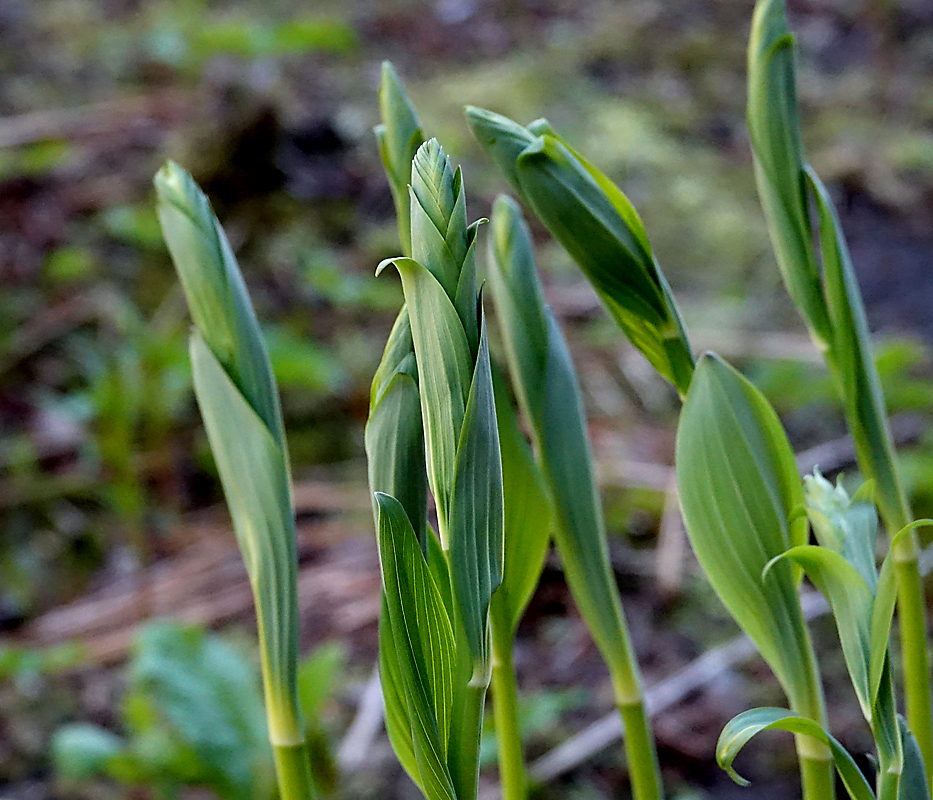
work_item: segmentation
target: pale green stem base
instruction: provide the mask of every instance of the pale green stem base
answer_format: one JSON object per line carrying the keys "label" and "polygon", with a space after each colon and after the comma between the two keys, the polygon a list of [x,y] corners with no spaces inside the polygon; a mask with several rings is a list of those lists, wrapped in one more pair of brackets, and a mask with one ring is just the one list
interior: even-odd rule
{"label": "pale green stem base", "polygon": [[494,642],[494,657],[491,686],[493,702],[493,710],[498,749],[498,759],[502,800],[525,800],[528,784],[524,761],[518,716],[517,690],[512,653],[511,642],[497,647]]}
{"label": "pale green stem base", "polygon": [[295,745],[273,747],[280,800],[315,800],[309,759],[305,743]]}
{"label": "pale green stem base", "polygon": [[[821,743],[803,736],[797,736],[797,745],[801,776],[801,781],[804,800],[832,800],[835,796],[835,781],[833,765],[827,748]],[[825,757],[813,756],[814,749],[825,751]]]}
{"label": "pale green stem base", "polygon": [[926,613],[923,590],[917,564],[917,549],[916,537],[910,536],[907,541],[902,541],[893,553],[896,563],[898,598],[897,604],[906,706],[908,726],[916,738],[924,761],[928,785],[933,784],[933,720],[931,714],[930,662],[926,632]]}

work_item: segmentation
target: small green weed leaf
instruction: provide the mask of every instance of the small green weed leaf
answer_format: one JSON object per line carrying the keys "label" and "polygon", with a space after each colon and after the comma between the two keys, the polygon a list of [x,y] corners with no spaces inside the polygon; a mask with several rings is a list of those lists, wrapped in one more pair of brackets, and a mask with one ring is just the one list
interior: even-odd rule
{"label": "small green weed leaf", "polygon": [[798,564],[831,605],[848,671],[864,716],[870,723],[873,718],[873,700],[869,677],[871,653],[870,640],[872,614],[874,597],[869,586],[859,572],[841,555],[823,546],[803,545],[792,548],[771,561],[765,569],[764,582],[767,586],[767,571],[782,559],[788,559]]}
{"label": "small green weed leaf", "polygon": [[474,366],[467,340],[455,308],[440,283],[427,269],[412,259],[400,258],[391,261],[397,268],[401,276],[411,323],[411,330],[419,373],[419,391],[424,428],[429,478],[442,522],[441,531],[447,531],[457,447]]}
{"label": "small green weed leaf", "polygon": [[794,39],[787,25],[784,0],[761,0],[755,7],[748,51],[748,87],[747,120],[754,153],[756,180],[772,243],[783,278],[794,301],[824,349],[833,345],[833,335],[811,239],[804,161],[796,94]]}
{"label": "small green weed leaf", "polygon": [[774,563],[764,583],[761,576],[767,563],[791,547],[806,543],[806,519],[799,515],[791,522],[792,513],[803,505],[803,495],[793,453],[777,417],[762,394],[722,359],[707,353],[699,362],[681,414],[676,447],[677,476],[685,522],[693,548],[712,586],[737,622],[749,634],[788,694],[794,707],[815,714],[819,690],[813,679],[813,654],[799,601],[794,570],[789,562]]}
{"label": "small green weed leaf", "polygon": [[480,338],[480,345],[458,445],[450,519],[450,560],[454,591],[474,663],[474,673],[470,682],[476,686],[488,685],[491,674],[491,661],[489,651],[488,616],[490,599],[502,581],[504,509],[501,460],[489,352],[483,315]]}
{"label": "small green weed leaf", "polygon": [[411,245],[408,185],[410,181],[412,160],[424,139],[418,116],[391,63],[383,61],[379,93],[379,102],[382,122],[374,128],[380,154],[394,200],[402,249],[405,256],[411,256]]}
{"label": "small green weed leaf", "polygon": [[835,738],[825,731],[817,722],[784,709],[776,708],[757,708],[745,712],[732,719],[723,730],[717,743],[716,756],[719,766],[726,771],[735,782],[741,785],[749,785],[747,781],[735,772],[732,766],[734,759],[749,740],[763,730],[782,730],[811,737],[827,745],[840,776],[852,800],[874,800],[874,793],[852,758]]}
{"label": "small green weed leaf", "polygon": [[137,754],[152,768],[157,765],[174,773],[178,781],[209,784],[226,800],[244,800],[270,796],[274,781],[263,703],[253,666],[246,658],[219,637],[180,623],[158,623],[147,626],[137,638],[130,673],[131,690],[125,701],[126,708],[136,707],[134,715],[126,714]]}
{"label": "small green weed leaf", "polygon": [[888,553],[884,560],[879,575],[871,623],[871,667],[870,671],[872,692],[873,697],[877,695],[883,671],[897,595],[896,556],[896,547],[903,541],[917,528],[933,525],[933,520],[923,519],[907,525],[892,538]]}
{"label": "small green weed leaf", "polygon": [[538,583],[549,545],[552,512],[545,482],[535,463],[533,455],[519,426],[518,418],[505,386],[497,376],[494,382],[496,411],[502,462],[503,491],[505,510],[504,533],[504,547],[505,551],[502,583],[492,598],[490,610],[494,635],[500,630],[510,643],[520,619]]}
{"label": "small green weed leaf", "polygon": [[402,507],[393,497],[380,493],[376,495],[379,508],[379,543],[387,614],[406,698],[414,753],[417,761],[421,784],[430,800],[456,797],[445,761],[451,721],[455,648],[450,620],[414,533]]}
{"label": "small green weed leaf", "polygon": [[904,718],[898,714],[898,724],[903,746],[903,767],[898,788],[898,800],[929,800],[930,792],[925,771],[923,757],[915,736],[910,731]]}
{"label": "small green weed leaf", "polygon": [[168,162],[156,175],[155,182],[158,198],[158,212],[164,235],[182,284],[193,320],[209,348],[276,440],[284,448],[284,431],[271,368],[256,316],[234,256],[225,235],[212,211],[208,200],[188,173],[172,162]]}
{"label": "small green weed leaf", "polygon": [[261,631],[268,643],[270,734],[276,744],[295,744],[301,737],[296,694],[297,640],[296,560],[291,488],[285,454],[265,423],[246,399],[196,329],[191,336],[190,348],[195,391],[230,511],[237,539],[256,598],[256,611]]}
{"label": "small green weed leaf", "polygon": [[631,693],[631,702],[638,702],[638,688],[629,685],[629,639],[616,586],[609,563],[605,526],[596,486],[582,400],[576,375],[561,330],[545,305],[531,254],[530,234],[515,204],[502,198],[496,204],[492,220],[493,242],[490,247],[490,279],[506,350],[510,374],[520,405],[531,423],[538,464],[552,502],[555,543],[559,551],[572,594],[620,689]]}
{"label": "small green weed leaf", "polygon": [[122,738],[96,725],[85,723],[74,723],[65,726],[56,731],[51,742],[51,751],[54,770],[59,776],[72,781],[83,781],[106,772],[112,760],[126,749],[126,743]]}

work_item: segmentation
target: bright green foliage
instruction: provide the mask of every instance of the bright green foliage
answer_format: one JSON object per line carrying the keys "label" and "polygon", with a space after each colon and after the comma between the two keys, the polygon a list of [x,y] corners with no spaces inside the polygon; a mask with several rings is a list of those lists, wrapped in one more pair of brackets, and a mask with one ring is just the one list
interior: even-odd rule
{"label": "bright green foliage", "polygon": [[186,172],[170,162],[156,176],[160,218],[167,242],[180,277],[196,327],[190,342],[195,389],[256,601],[271,736],[274,744],[297,745],[303,737],[296,693],[296,675],[298,634],[296,576],[297,572],[291,490],[281,414],[271,369],[258,324],[234,256],[205,196]]}
{"label": "bright green foliage", "polygon": [[610,180],[556,134],[543,119],[525,128],[498,114],[471,107],[467,109],[468,120],[478,141],[553,235],[575,259],[620,327],[652,365],[685,395],[693,368],[693,360],[683,324],[669,287],[654,258],[641,221],[627,198]]}
{"label": "bright green foliage", "polygon": [[794,709],[822,723],[824,712],[813,652],[797,593],[797,579],[790,564],[776,563],[763,581],[764,566],[791,547],[806,543],[806,519],[793,513],[803,506],[803,495],[792,451],[779,421],[763,396],[728,364],[711,354],[700,360],[683,408],[677,436],[676,459],[679,490],[686,526],[695,553],[716,593],[742,628],[748,633],[781,682]]}
{"label": "bright green foliage", "polygon": [[834,737],[829,734],[818,722],[780,708],[758,708],[743,713],[731,720],[723,730],[717,744],[717,761],[739,785],[748,785],[747,781],[737,774],[732,767],[732,763],[744,745],[758,733],[764,730],[782,730],[805,735],[822,742],[828,747],[840,776],[852,800],[874,800],[875,796],[866,780],[852,758]]}

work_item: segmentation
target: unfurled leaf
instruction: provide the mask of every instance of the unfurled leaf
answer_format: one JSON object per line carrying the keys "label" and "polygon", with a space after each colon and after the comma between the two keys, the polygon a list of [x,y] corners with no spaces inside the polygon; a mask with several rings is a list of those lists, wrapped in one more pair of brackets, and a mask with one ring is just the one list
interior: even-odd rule
{"label": "unfurled leaf", "polygon": [[[418,767],[419,783],[429,800],[456,797],[446,763],[448,741],[450,734],[455,650],[452,627],[442,600],[413,530],[402,507],[395,499],[383,494],[377,494],[379,509],[379,544],[388,624],[397,659],[399,681],[407,703],[413,753]],[[394,700],[393,714],[398,715],[398,702]],[[395,678],[390,664],[390,680]]]}
{"label": "unfurled leaf", "polygon": [[898,721],[901,737],[904,744],[904,763],[899,783],[897,800],[929,800],[930,794],[925,771],[923,757],[915,737],[910,731],[903,717],[899,716]]}
{"label": "unfurled leaf", "polygon": [[737,784],[744,785],[749,783],[732,769],[734,759],[749,740],[763,730],[782,730],[816,739],[827,746],[841,778],[852,800],[874,800],[874,793],[852,758],[835,738],[825,731],[821,725],[813,720],[779,708],[757,708],[740,714],[729,722],[720,735],[716,751],[717,762]]}
{"label": "unfurled leaf", "polygon": [[556,134],[544,120],[525,129],[508,119],[481,109],[467,108],[468,119],[478,140],[548,229],[577,262],[620,327],[654,367],[684,395],[693,369],[693,359],[680,315],[666,281],[655,260],[637,213],[622,192],[605,176]]}
{"label": "unfurled leaf", "polygon": [[56,731],[51,742],[51,754],[55,772],[60,776],[71,781],[83,781],[106,772],[111,761],[127,748],[126,742],[118,736],[96,725],[88,723],[74,723],[63,727]]}
{"label": "unfurled leaf", "polygon": [[790,548],[806,543],[806,519],[794,513],[803,506],[803,495],[792,451],[778,419],[765,397],[723,360],[708,354],[700,360],[685,402],[678,429],[676,455],[678,483],[686,527],[695,553],[714,589],[741,627],[748,633],[781,682],[795,710],[821,720],[823,713],[812,648],[800,605],[795,574],[790,562],[774,563],[765,581],[761,577],[766,564]]}

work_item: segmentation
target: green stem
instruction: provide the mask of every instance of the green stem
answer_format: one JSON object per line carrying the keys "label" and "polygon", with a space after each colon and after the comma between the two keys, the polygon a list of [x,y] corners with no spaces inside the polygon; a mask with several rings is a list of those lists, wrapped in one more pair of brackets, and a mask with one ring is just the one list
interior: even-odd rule
{"label": "green stem", "polygon": [[493,648],[492,691],[494,720],[498,747],[498,758],[502,800],[524,800],[527,794],[527,776],[525,768],[518,717],[517,688],[513,662],[512,643],[508,635],[497,636],[493,630]]}
{"label": "green stem", "polygon": [[310,763],[305,742],[296,745],[284,746],[273,746],[274,757],[279,789],[279,800],[315,800],[310,769]]}
{"label": "green stem", "polygon": [[[829,800],[835,796],[835,780],[832,762],[827,749],[822,744],[808,737],[797,736],[797,747],[800,766],[803,795],[804,800]],[[821,748],[824,752],[820,753],[816,748]]]}
{"label": "green stem", "polygon": [[898,544],[893,555],[896,565],[898,598],[897,602],[907,717],[909,727],[916,738],[924,761],[928,785],[933,781],[933,720],[931,710],[930,665],[926,633],[926,612],[922,585],[917,564],[917,544],[915,536],[910,536]]}
{"label": "green stem", "polygon": [[654,741],[643,702],[639,701],[634,703],[618,703],[624,726],[624,741],[627,761],[634,800],[659,800],[663,797],[657,762],[657,758]]}

